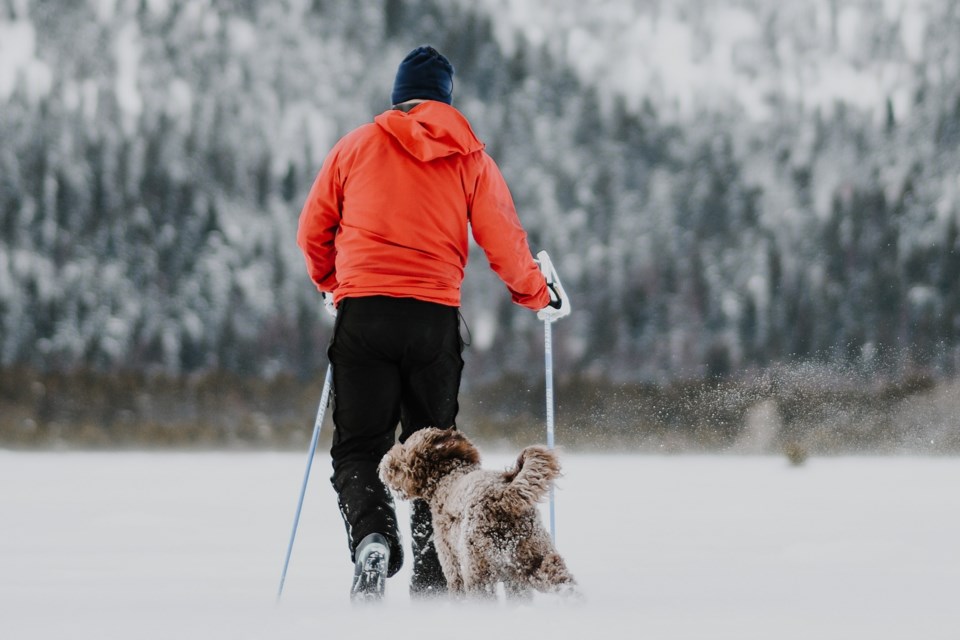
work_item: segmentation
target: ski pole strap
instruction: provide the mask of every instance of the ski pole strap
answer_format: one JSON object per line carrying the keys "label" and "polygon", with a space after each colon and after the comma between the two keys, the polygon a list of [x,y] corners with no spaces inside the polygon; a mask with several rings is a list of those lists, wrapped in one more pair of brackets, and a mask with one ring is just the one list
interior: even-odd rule
{"label": "ski pole strap", "polygon": [[556,286],[555,282],[547,282],[546,286],[547,286],[550,296],[549,306],[555,309],[560,309],[562,305],[562,300]]}

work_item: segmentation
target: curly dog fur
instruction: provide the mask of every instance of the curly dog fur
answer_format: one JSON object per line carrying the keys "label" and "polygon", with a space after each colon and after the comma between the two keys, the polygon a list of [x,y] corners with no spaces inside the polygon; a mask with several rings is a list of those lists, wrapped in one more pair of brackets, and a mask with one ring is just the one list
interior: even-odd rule
{"label": "curly dog fur", "polygon": [[494,598],[497,582],[503,582],[510,597],[529,597],[531,590],[576,594],[576,583],[540,521],[536,505],[548,492],[551,481],[559,475],[560,465],[554,452],[542,446],[530,446],[521,452],[513,469],[499,472],[481,470],[479,450],[457,430],[428,428],[416,432],[403,443],[395,445],[383,458],[379,467],[380,478],[404,499],[423,498],[430,506],[434,529],[434,543],[452,594]]}

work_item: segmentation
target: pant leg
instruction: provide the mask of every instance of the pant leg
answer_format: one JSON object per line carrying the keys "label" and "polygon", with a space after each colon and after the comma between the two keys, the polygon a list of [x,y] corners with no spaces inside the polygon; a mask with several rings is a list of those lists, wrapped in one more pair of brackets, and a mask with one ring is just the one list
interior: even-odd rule
{"label": "pant leg", "polygon": [[402,429],[400,441],[404,442],[413,432],[426,427],[455,428],[459,408],[458,397],[464,363],[462,356],[463,344],[459,332],[459,316],[456,308],[431,305],[422,310],[423,316],[411,332],[409,346],[401,362],[401,417]]}
{"label": "pant leg", "polygon": [[333,471],[331,481],[338,495],[338,504],[345,524],[352,561],[359,542],[370,533],[380,533],[389,540],[391,547],[388,575],[394,575],[402,566],[403,552],[393,498],[378,476],[377,468],[382,457],[394,443],[400,412],[401,388],[400,370],[394,355],[377,347],[380,342],[389,345],[399,339],[385,335],[382,324],[367,322],[371,318],[351,306],[352,300],[345,300],[340,306],[333,339],[328,352],[333,368],[333,411],[334,431],[331,452]]}
{"label": "pant leg", "polygon": [[410,588],[413,594],[437,594],[447,591],[447,581],[442,570],[435,546],[430,508],[427,502],[421,499],[416,499],[411,502],[411,546],[413,554],[413,565]]}
{"label": "pant leg", "polygon": [[[408,299],[372,297],[345,300],[341,303],[332,343],[328,351],[334,372],[334,439],[331,451],[334,469],[332,480],[347,530],[352,558],[357,544],[369,533],[381,533],[391,541],[390,576],[397,572],[402,562],[402,549],[392,497],[377,476],[376,468],[383,455],[393,445],[398,421],[402,423],[401,442],[417,429],[429,426],[453,427],[458,409],[457,398],[463,365],[457,308]],[[431,580],[431,586],[437,586],[435,576],[442,575],[432,542],[432,527],[429,510],[420,508],[412,519],[415,559],[426,559],[415,564],[415,580],[419,567]]]}
{"label": "pant leg", "polygon": [[[418,348],[410,350],[402,362],[401,443],[416,430],[427,427],[456,428],[455,419],[459,409],[458,396],[463,366],[462,353],[463,345],[459,332],[459,317],[456,309],[450,308],[429,309],[430,318],[422,323],[423,330],[416,333],[416,339],[412,341]],[[426,501],[417,499],[411,502],[411,546],[413,554],[413,565],[410,588],[413,595],[434,595],[447,592],[447,581],[443,573],[435,547],[431,511]]]}

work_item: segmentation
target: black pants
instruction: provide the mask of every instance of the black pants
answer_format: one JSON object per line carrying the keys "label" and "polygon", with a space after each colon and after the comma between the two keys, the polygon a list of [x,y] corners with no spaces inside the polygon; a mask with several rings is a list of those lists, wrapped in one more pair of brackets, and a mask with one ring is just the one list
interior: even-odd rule
{"label": "black pants", "polygon": [[[457,308],[410,299],[378,297],[344,299],[340,304],[333,338],[328,353],[333,368],[334,432],[331,452],[333,467],[332,483],[338,495],[339,506],[346,526],[352,559],[359,542],[370,533],[381,533],[392,542],[389,576],[395,574],[402,564],[402,546],[392,497],[377,475],[377,467],[382,457],[396,441],[398,422],[401,427],[401,443],[415,431],[426,427],[453,428],[458,410],[458,395],[463,365]],[[434,554],[433,550],[422,548],[432,537],[432,526],[422,506],[415,509],[414,550]]]}

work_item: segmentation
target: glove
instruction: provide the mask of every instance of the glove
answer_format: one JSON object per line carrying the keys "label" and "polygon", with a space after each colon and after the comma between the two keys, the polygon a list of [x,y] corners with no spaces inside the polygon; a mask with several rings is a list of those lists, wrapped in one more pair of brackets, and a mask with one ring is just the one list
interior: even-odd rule
{"label": "glove", "polygon": [[328,292],[321,292],[323,302],[325,311],[334,319],[337,317],[337,309],[334,300],[333,294]]}
{"label": "glove", "polygon": [[548,282],[547,286],[550,297],[550,301],[547,306],[537,312],[538,319],[546,321],[556,321],[570,314],[570,304],[563,291],[557,284]]}
{"label": "glove", "polygon": [[546,251],[542,251],[537,254],[536,262],[544,276],[550,298],[548,305],[537,312],[538,319],[546,321],[556,321],[570,314],[571,310],[570,302],[566,295],[555,269]]}

